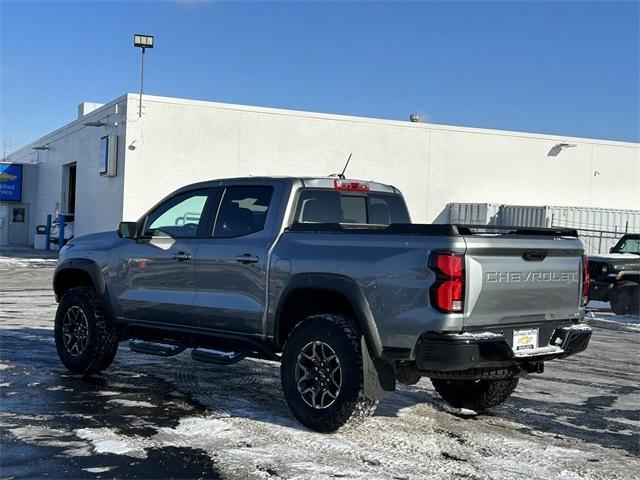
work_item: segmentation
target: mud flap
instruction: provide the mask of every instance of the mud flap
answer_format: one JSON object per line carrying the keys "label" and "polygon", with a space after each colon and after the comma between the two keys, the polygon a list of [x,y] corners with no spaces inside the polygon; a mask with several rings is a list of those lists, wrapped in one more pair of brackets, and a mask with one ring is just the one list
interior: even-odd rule
{"label": "mud flap", "polygon": [[387,362],[377,359],[373,359],[370,354],[364,336],[361,336],[361,344],[363,375],[363,384],[364,394],[369,400],[376,401],[383,399],[395,390],[395,373],[392,365]]}

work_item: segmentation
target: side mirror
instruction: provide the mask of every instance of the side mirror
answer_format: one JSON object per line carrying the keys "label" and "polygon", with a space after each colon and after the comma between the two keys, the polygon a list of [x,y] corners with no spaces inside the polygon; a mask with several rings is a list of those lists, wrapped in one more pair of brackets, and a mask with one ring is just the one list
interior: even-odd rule
{"label": "side mirror", "polygon": [[122,238],[136,239],[138,235],[137,236],[138,224],[135,222],[120,222],[117,229],[118,235]]}
{"label": "side mirror", "polygon": [[616,247],[612,247],[609,249],[609,253],[614,253],[614,248]]}

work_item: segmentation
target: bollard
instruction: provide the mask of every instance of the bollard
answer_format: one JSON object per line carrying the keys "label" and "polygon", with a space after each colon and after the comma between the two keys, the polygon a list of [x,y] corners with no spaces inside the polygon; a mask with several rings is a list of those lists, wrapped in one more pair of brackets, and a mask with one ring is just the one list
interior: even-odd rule
{"label": "bollard", "polygon": [[45,248],[46,250],[50,250],[50,240],[51,228],[52,218],[51,214],[48,214],[46,218],[46,228],[45,233],[46,237],[45,242]]}
{"label": "bollard", "polygon": [[61,250],[64,246],[64,240],[65,220],[66,220],[65,215],[60,214],[62,215],[59,215],[59,229],[58,246],[58,250]]}

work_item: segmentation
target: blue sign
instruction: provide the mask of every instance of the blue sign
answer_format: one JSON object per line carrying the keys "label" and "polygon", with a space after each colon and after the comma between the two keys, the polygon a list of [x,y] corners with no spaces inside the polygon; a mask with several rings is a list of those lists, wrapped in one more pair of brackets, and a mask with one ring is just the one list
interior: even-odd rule
{"label": "blue sign", "polygon": [[19,164],[14,164],[0,163],[0,201],[13,201],[20,202],[22,198],[22,182],[23,166]]}

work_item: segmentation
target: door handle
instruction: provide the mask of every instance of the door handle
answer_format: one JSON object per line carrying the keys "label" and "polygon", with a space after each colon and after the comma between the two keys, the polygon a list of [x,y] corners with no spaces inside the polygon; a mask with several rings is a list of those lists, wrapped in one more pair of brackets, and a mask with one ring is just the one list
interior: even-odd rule
{"label": "door handle", "polygon": [[180,262],[183,261],[191,260],[191,254],[184,252],[179,252],[176,254],[174,254],[172,258],[175,260]]}
{"label": "door handle", "polygon": [[253,263],[257,263],[260,259],[256,256],[252,255],[248,253],[244,253],[246,254],[236,256],[235,260],[240,263],[246,264]]}
{"label": "door handle", "polygon": [[525,251],[522,257],[525,261],[541,261],[545,259],[548,253],[547,250],[536,250],[530,249],[532,250],[525,250]]}

